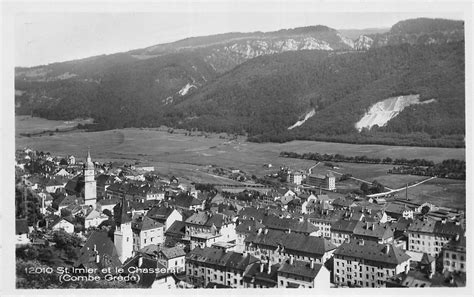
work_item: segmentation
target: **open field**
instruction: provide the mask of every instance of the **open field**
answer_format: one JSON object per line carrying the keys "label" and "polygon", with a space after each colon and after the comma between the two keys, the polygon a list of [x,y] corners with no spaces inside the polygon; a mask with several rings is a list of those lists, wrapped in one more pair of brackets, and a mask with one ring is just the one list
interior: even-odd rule
{"label": "open field", "polygon": [[61,121],[49,120],[41,118],[28,116],[15,116],[15,135],[29,133],[31,134],[40,133],[44,131],[65,130],[73,128],[79,124],[90,123],[92,122],[92,119],[80,119],[69,121]]}
{"label": "open field", "polygon": [[[466,207],[466,184],[464,181],[460,181],[445,179],[434,179],[418,186],[408,189],[408,198],[412,201],[419,203],[426,201],[429,201],[439,206],[443,206],[452,208],[465,209]],[[405,190],[396,195],[399,197],[405,198]]]}
{"label": "open field", "polygon": [[[273,143],[249,143],[241,138],[231,140],[216,135],[204,136],[186,136],[180,133],[171,134],[161,129],[126,129],[95,132],[87,132],[75,131],[68,133],[30,137],[16,135],[16,148],[30,147],[40,151],[48,151],[58,156],[74,155],[79,159],[84,159],[89,146],[93,159],[101,161],[121,161],[131,163],[139,162],[154,165],[159,173],[180,176],[195,182],[230,183],[230,180],[208,174],[206,166],[211,165],[229,168],[233,167],[258,176],[276,172],[280,166],[287,166],[293,169],[307,169],[316,163],[312,161],[278,157],[281,151],[307,152],[311,151],[323,153],[351,155],[365,154],[369,156],[417,158],[422,158],[438,161],[450,158],[465,159],[465,149],[401,147],[395,147],[376,145],[358,145],[302,141],[295,141],[281,144]],[[375,179],[388,187],[395,188],[403,187],[407,183],[414,183],[426,178],[420,176],[388,175],[387,171],[392,165],[341,163],[333,163],[340,168],[333,170],[343,173],[350,173],[355,177],[371,181]],[[465,204],[465,182],[448,180],[444,188],[454,189],[452,194],[449,190],[443,192],[441,187],[428,184],[421,185],[420,191],[421,199],[433,198],[441,202],[456,200],[456,205]],[[314,170],[326,170],[330,168],[320,164]],[[263,165],[269,163],[273,164],[273,168],[267,169]],[[451,186],[451,184],[463,184],[463,186]],[[416,186],[411,192],[415,193]]]}

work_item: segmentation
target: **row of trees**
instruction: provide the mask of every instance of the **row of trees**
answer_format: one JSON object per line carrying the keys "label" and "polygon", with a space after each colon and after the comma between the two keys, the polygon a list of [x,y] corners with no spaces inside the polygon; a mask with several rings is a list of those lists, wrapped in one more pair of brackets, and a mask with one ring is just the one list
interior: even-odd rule
{"label": "row of trees", "polygon": [[403,166],[395,167],[389,170],[389,173],[394,174],[405,174],[427,176],[435,176],[445,178],[466,180],[466,165],[465,161],[462,161],[453,159],[449,159],[430,167],[418,166]]}
{"label": "row of trees", "polygon": [[435,166],[435,162],[423,159],[411,159],[401,158],[393,159],[389,157],[384,158],[368,157],[364,155],[360,156],[347,156],[340,154],[321,154],[316,152],[312,153],[305,153],[301,154],[293,152],[288,152],[284,151],[280,153],[281,157],[302,159],[311,160],[322,162],[329,162],[327,161],[336,162],[361,163],[376,164],[391,164],[395,165],[418,166]]}

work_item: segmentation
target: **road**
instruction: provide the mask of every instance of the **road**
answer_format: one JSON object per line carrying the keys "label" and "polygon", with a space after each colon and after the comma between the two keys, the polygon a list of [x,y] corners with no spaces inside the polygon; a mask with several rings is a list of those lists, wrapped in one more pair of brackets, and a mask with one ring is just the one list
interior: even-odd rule
{"label": "road", "polygon": [[373,198],[383,196],[390,194],[391,194],[405,190],[406,188],[410,188],[415,187],[428,181],[435,179],[437,177],[431,177],[427,179],[414,184],[407,187],[403,187],[398,189],[391,190],[386,192],[380,193],[375,194],[367,195],[368,198]]}

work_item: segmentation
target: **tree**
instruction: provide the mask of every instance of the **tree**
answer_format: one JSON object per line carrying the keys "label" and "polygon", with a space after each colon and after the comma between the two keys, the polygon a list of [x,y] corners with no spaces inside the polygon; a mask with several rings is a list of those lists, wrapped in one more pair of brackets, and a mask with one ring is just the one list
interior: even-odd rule
{"label": "tree", "polygon": [[364,182],[364,183],[361,184],[360,189],[364,194],[365,195],[367,195],[369,192],[369,186],[368,184]]}

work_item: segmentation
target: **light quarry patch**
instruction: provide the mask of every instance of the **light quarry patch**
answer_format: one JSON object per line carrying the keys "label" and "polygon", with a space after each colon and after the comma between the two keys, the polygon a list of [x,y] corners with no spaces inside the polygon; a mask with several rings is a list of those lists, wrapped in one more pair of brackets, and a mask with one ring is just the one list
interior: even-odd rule
{"label": "light quarry patch", "polygon": [[381,127],[387,124],[387,122],[398,115],[402,110],[411,105],[432,103],[436,99],[431,99],[426,101],[420,102],[420,94],[413,94],[415,95],[410,95],[394,97],[389,98],[372,105],[367,113],[355,124],[355,128],[360,132],[364,128],[370,129],[374,126],[377,125]]}

